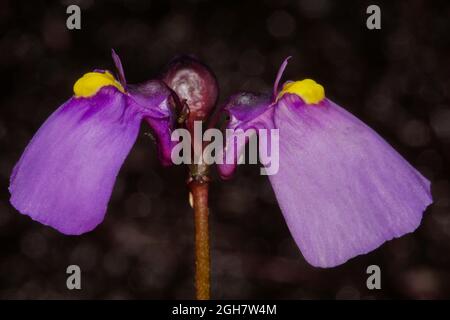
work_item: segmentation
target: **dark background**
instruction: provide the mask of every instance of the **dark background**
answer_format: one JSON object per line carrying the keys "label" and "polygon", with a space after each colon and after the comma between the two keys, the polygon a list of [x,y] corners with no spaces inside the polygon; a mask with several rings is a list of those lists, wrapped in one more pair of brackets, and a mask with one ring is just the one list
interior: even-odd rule
{"label": "dark background", "polygon": [[[72,85],[82,74],[95,68],[113,68],[109,50],[114,47],[122,58],[128,82],[135,83],[155,78],[171,58],[181,53],[190,53],[199,57],[215,71],[221,88],[220,101],[238,90],[270,91],[278,66],[287,55],[293,56],[283,79],[313,78],[324,85],[328,96],[355,114],[375,129],[431,181],[434,203],[426,212],[420,228],[414,233],[389,242],[373,252],[333,269],[316,269],[307,264],[290,236],[267,178],[259,175],[258,165],[241,166],[233,180],[221,183],[215,176],[211,189],[212,298],[338,299],[405,298],[450,298],[450,182],[449,178],[450,108],[449,100],[450,74],[450,5],[448,1],[333,1],[329,0],[267,1],[80,1],[70,0],[58,2],[0,0],[0,68],[1,72],[0,123],[0,298],[94,298],[194,298],[193,213],[187,202],[186,169],[182,167],[161,168],[155,156],[155,149],[145,127],[119,175],[105,221],[91,233],[77,237],[65,236],[18,213],[9,203],[8,183],[11,170],[30,139],[46,118],[72,94]],[[82,291],[66,290],[66,266],[76,264],[82,268]],[[66,6],[78,3],[82,10],[82,30],[66,30]],[[382,273],[382,290],[369,291],[366,287],[366,267],[371,264],[380,265]],[[379,4],[382,12],[382,29],[371,31],[366,28],[366,9],[369,4]]]}

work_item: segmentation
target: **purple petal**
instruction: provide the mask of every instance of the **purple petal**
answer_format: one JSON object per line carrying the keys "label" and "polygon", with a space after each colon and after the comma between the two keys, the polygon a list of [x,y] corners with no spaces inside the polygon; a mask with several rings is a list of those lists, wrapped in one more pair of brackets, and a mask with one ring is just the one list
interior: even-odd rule
{"label": "purple petal", "polygon": [[273,99],[276,99],[278,95],[279,84],[282,76],[288,64],[288,60],[292,57],[290,56],[285,59],[280,67],[278,72],[274,83],[273,94]]}
{"label": "purple petal", "polygon": [[355,117],[329,100],[324,100],[320,105],[307,105],[297,96],[286,94],[279,102],[274,113],[275,126],[280,129],[280,167],[278,173],[269,177],[288,226],[297,244],[308,262],[315,266],[324,267],[332,267],[343,263],[354,256],[374,250],[386,241],[413,231],[419,226],[424,211],[431,202],[430,183],[389,145],[371,129]]}
{"label": "purple petal", "polygon": [[126,88],[130,93],[133,99],[142,109],[145,113],[144,118],[151,128],[157,142],[158,156],[162,164],[167,166],[172,164],[171,156],[171,152],[176,142],[171,141],[171,135],[175,127],[175,109],[172,98],[172,92],[162,81],[156,80],[152,80],[138,85],[130,85]]}
{"label": "purple petal", "polygon": [[126,87],[126,80],[123,68],[120,57],[117,55],[114,49],[112,49],[112,58],[116,67],[116,69],[118,73],[119,81],[123,87]]}
{"label": "purple petal", "polygon": [[[256,130],[262,128],[273,128],[272,116],[273,110],[271,103],[271,97],[264,95],[260,95],[249,93],[241,93],[231,97],[226,105],[225,110],[228,114],[230,118],[226,129],[241,129],[245,132],[252,129]],[[248,136],[244,139],[239,139],[235,136],[227,135],[226,138],[224,149],[219,152],[218,159],[223,159],[223,163],[217,165],[219,175],[224,179],[231,178],[236,168],[238,160],[245,147],[245,144],[249,141]],[[227,154],[233,149],[234,150],[232,159],[234,159],[233,163],[226,163]]]}
{"label": "purple petal", "polygon": [[102,88],[95,96],[87,98],[72,98],[53,113],[34,136],[13,171],[10,182],[11,204],[22,213],[28,215],[33,219],[56,229],[65,234],[81,234],[92,230],[103,220],[109,199],[119,170],[135,141],[143,118],[152,119],[153,123],[161,131],[169,116],[160,109],[168,97],[124,94],[112,86]]}

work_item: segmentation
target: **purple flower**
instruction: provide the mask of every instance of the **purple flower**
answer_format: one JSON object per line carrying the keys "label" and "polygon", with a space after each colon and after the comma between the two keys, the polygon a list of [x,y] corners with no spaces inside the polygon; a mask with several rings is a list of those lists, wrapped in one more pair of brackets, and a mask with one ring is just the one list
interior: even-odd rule
{"label": "purple flower", "polygon": [[[279,172],[269,177],[285,219],[293,237],[307,261],[314,266],[329,267],[340,265],[355,256],[374,250],[386,241],[413,231],[419,226],[424,211],[431,202],[430,183],[373,130],[341,107],[325,97],[323,87],[310,79],[286,83],[278,93],[278,83],[287,64],[287,58],[277,76],[272,97],[247,93],[241,93],[231,97],[225,108],[230,118],[228,128],[246,130],[264,128],[279,128]],[[237,164],[219,164],[219,172],[223,178],[230,178]],[[233,147],[243,148],[231,140],[226,142],[225,154]]]}
{"label": "purple flower", "polygon": [[46,121],[31,140],[13,171],[10,181],[11,204],[23,214],[29,215],[33,219],[56,229],[65,234],[81,234],[92,230],[103,220],[115,181],[120,168],[137,138],[141,122],[143,118],[151,127],[158,143],[159,158],[165,166],[171,163],[170,155],[172,144],[170,137],[174,120],[172,114],[172,91],[161,81],[155,80],[136,85],[127,85],[119,57],[113,52],[113,58],[120,77],[118,82],[108,71],[96,70],[83,76],[74,85],[74,96],[57,109]]}

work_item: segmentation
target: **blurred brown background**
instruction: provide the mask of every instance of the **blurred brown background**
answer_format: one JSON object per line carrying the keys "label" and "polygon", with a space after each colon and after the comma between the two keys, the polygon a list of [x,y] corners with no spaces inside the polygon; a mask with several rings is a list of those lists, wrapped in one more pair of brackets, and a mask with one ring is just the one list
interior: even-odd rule
{"label": "blurred brown background", "polygon": [[[155,149],[144,125],[138,141],[120,172],[104,223],[92,232],[79,237],[64,236],[17,213],[9,204],[8,181],[12,169],[31,137],[47,117],[72,94],[72,84],[84,73],[95,68],[113,68],[109,50],[114,47],[122,58],[128,81],[134,83],[154,78],[172,57],[183,52],[197,55],[215,71],[221,88],[220,101],[238,90],[270,90],[277,70],[284,57],[293,55],[284,79],[313,78],[326,87],[327,95],[373,127],[433,183],[434,204],[427,210],[420,228],[414,233],[388,243],[370,254],[358,257],[335,269],[316,269],[306,263],[290,236],[267,178],[259,175],[259,166],[241,166],[232,182],[221,182],[215,177],[211,193],[212,271],[212,296],[216,298],[335,299],[450,298],[450,182],[449,178],[450,110],[449,90],[450,86],[450,3],[446,1],[335,1],[329,0],[267,1],[123,1],[66,0],[58,2],[0,0],[0,69],[2,81],[0,105],[0,298],[70,298],[102,299],[107,298],[193,298],[193,221],[185,186],[186,172],[184,167],[161,168],[155,156]],[[67,291],[65,269],[72,263],[82,268],[82,291]],[[66,6],[78,3],[82,10],[82,30],[66,30]],[[369,31],[366,27],[366,7],[377,3],[382,9],[382,30]],[[382,273],[382,290],[369,291],[366,287],[366,267],[371,264],[380,265]]]}

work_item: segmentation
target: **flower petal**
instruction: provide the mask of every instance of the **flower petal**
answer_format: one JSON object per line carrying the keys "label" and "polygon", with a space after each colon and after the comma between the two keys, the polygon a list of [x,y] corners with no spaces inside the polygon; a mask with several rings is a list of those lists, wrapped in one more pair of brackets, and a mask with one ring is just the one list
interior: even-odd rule
{"label": "flower petal", "polygon": [[278,103],[274,113],[275,126],[280,129],[280,165],[278,173],[269,177],[287,224],[297,244],[308,262],[317,267],[332,267],[343,263],[354,256],[374,250],[386,241],[413,231],[419,226],[424,211],[431,202],[430,183],[375,132],[355,117],[326,98],[318,105],[307,105],[298,96],[286,94]]}
{"label": "flower petal", "polygon": [[171,156],[171,152],[176,142],[171,141],[171,135],[175,127],[175,109],[172,92],[162,81],[156,80],[151,80],[144,83],[136,85],[129,85],[127,89],[133,99],[140,107],[144,113],[144,118],[151,128],[157,142],[158,156],[162,164],[167,166],[172,164]]}
{"label": "flower petal", "polygon": [[[239,136],[239,129],[241,129],[243,134],[249,132],[249,130],[268,129],[273,128],[273,108],[271,108],[271,97],[266,95],[261,95],[250,93],[242,93],[234,95],[230,98],[225,108],[230,118],[226,128],[235,131],[236,135],[226,135],[226,139],[224,149],[219,152],[217,158],[223,161],[217,165],[219,174],[223,179],[227,179],[231,177],[235,170],[242,153],[245,149],[245,145],[249,140],[249,136]],[[234,161],[226,161],[228,159]]]}
{"label": "flower petal", "polygon": [[143,114],[129,97],[110,85],[102,88],[95,96],[87,98],[71,98],[51,115],[34,136],[14,169],[10,182],[11,203],[18,210],[35,220],[52,227],[66,234],[82,234],[95,228],[103,219],[116,177],[122,164],[136,140]]}

